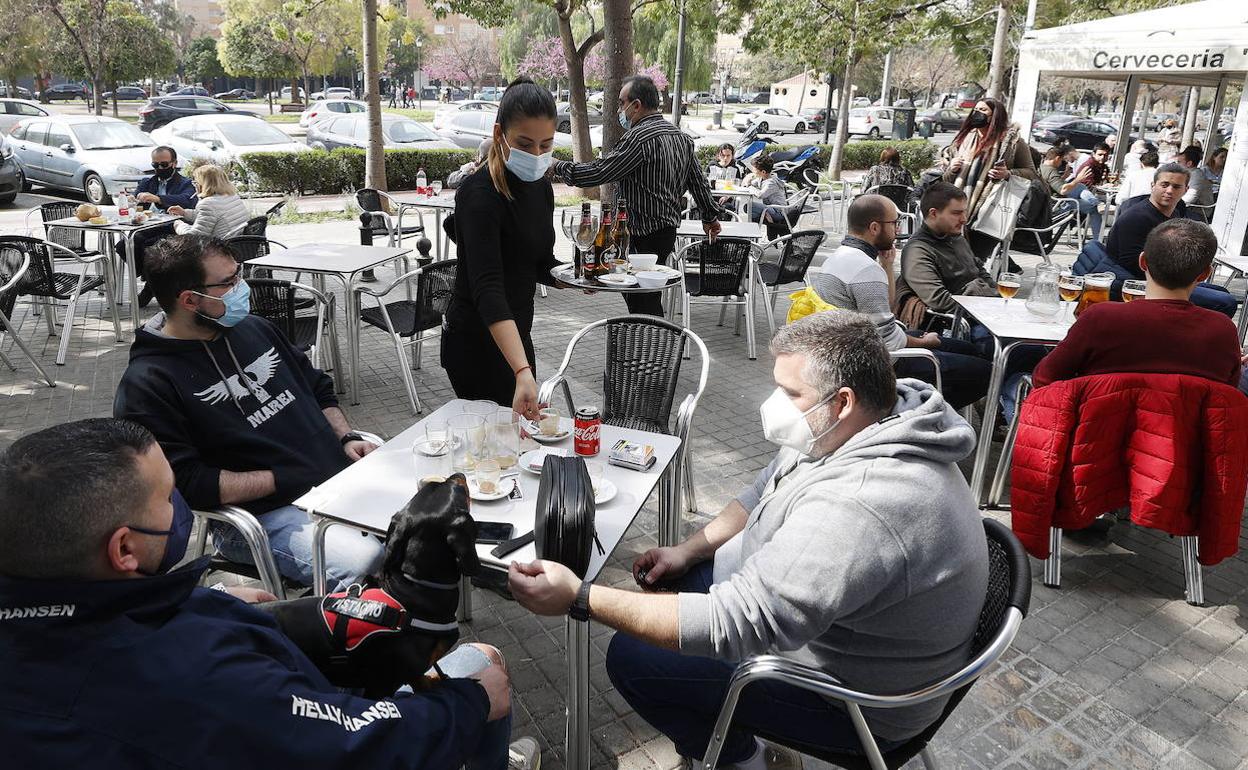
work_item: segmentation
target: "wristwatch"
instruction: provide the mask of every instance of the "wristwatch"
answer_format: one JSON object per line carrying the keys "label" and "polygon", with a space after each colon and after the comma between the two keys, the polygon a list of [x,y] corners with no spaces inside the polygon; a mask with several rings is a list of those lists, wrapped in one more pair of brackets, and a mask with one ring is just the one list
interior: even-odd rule
{"label": "wristwatch", "polygon": [[364,437],[360,434],[354,431],[350,431],[342,436],[340,439],[340,444],[345,447],[345,445],[353,441],[365,441]]}
{"label": "wristwatch", "polygon": [[574,601],[567,612],[572,619],[579,621],[586,622],[590,619],[589,596],[592,585],[592,581],[583,581]]}

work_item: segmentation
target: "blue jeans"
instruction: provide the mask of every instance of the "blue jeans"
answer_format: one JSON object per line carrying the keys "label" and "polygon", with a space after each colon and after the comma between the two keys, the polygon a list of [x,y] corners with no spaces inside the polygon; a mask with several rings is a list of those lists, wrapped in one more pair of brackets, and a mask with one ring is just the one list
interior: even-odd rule
{"label": "blue jeans", "polygon": [[[941,375],[942,396],[955,409],[960,409],[983,398],[987,392],[991,373],[991,361],[983,357],[978,346],[969,341],[942,337],[940,349],[932,350],[937,359]],[[894,362],[894,369],[897,377],[910,377],[934,384],[935,378],[931,362],[927,360],[903,358]],[[910,336],[921,336],[922,332],[910,331]]]}
{"label": "blue jeans", "polygon": [[783,207],[775,205],[766,205],[758,200],[752,200],[750,204],[750,218],[752,222],[760,222],[764,221],[762,218],[765,212],[769,218],[766,220],[772,223],[777,223],[786,221]]}
{"label": "blue jeans", "polygon": [[1102,215],[1099,210],[1100,200],[1095,194],[1084,185],[1080,184],[1071,189],[1065,196],[1077,202],[1079,213],[1084,216],[1089,223],[1093,240],[1099,240],[1102,223]]}
{"label": "blue jeans", "polygon": [[[257,517],[268,536],[271,549],[279,572],[285,577],[306,586],[313,584],[312,553],[314,523],[308,513],[290,504],[261,514]],[[325,545],[326,565],[326,585],[328,592],[343,590],[358,580],[374,573],[380,566],[385,549],[377,538],[343,526],[335,526],[327,529]],[[214,522],[210,527],[217,550],[227,559],[250,564],[253,560],[245,541],[236,530]]]}
{"label": "blue jeans", "polygon": [[[1020,375],[1031,372],[1047,352],[1049,348],[1042,345],[1022,345],[1013,349],[1005,368],[1002,389],[998,400],[1005,425],[1012,419],[1015,409],[1015,391]],[[986,327],[976,323],[971,326],[971,339],[980,349],[983,355],[990,358],[994,355],[993,337]]]}
{"label": "blue jeans", "polygon": [[[620,632],[613,637],[606,656],[606,668],[611,681],[630,706],[651,725],[671,739],[680,755],[700,759],[704,754],[735,667],[734,663],[661,649]],[[756,748],[755,735],[775,739],[796,748],[862,754],[861,744],[846,711],[816,694],[774,681],[758,681],[743,690],[720,757],[720,767],[749,759]],[[712,582],[713,563],[708,561],[694,567],[672,587],[684,592],[707,593]],[[881,750],[888,751],[899,743],[878,740]]]}
{"label": "blue jeans", "polygon": [[[508,750],[511,734],[512,716],[510,712],[505,717],[486,723],[477,753],[466,762],[464,770],[506,770],[508,763]],[[467,678],[491,665],[489,658],[480,649],[468,644],[464,644],[457,647],[438,661],[437,665],[448,678]],[[410,695],[412,691],[409,686],[403,686],[398,693]]]}

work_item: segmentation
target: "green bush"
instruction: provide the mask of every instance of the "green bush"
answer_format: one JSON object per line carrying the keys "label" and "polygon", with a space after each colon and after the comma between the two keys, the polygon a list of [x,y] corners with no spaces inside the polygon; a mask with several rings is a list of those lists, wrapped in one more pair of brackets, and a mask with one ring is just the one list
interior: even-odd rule
{"label": "green bush", "polygon": [[[268,152],[244,154],[241,159],[248,172],[249,186],[252,191],[298,194],[334,194],[363,187],[365,172],[365,151],[361,149],[337,149],[332,151],[316,150],[305,152]],[[472,159],[476,153],[468,150],[405,150],[386,150],[387,185],[390,190],[409,190],[415,188],[418,171],[423,167],[428,181],[445,180],[450,173]]]}
{"label": "green bush", "polygon": [[[934,143],[924,139],[913,139],[902,141],[875,140],[846,143],[842,158],[842,168],[846,170],[865,170],[878,163],[880,152],[887,147],[896,147],[900,153],[902,165],[909,170],[917,178],[921,173],[934,165],[938,149]],[[718,148],[717,146],[706,146],[697,148],[697,156],[700,164],[706,166],[713,160]],[[818,149],[818,163],[821,168],[826,169],[830,160],[831,145],[815,144]],[[779,144],[771,147],[770,151],[786,150],[806,144]]]}

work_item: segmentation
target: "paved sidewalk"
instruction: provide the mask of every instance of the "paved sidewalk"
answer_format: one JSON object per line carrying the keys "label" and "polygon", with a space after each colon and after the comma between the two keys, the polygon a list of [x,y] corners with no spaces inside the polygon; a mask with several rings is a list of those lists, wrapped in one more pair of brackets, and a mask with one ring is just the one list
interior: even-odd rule
{"label": "paved sidewalk", "polygon": [[[1204,572],[1208,607],[1185,605],[1178,542],[1154,531],[1118,523],[1066,536],[1062,590],[1043,588],[1035,561],[1032,609],[1012,650],[970,693],[937,737],[934,747],[943,768],[1248,768],[1248,618],[1248,561],[1243,552]],[[717,310],[704,306],[693,309],[692,326],[710,349],[712,375],[695,422],[692,455],[701,513],[686,518],[687,531],[718,511],[765,465],[775,450],[761,435],[757,409],[772,389],[765,321],[759,311],[759,360],[747,360],[744,337],[716,324]],[[127,345],[116,345],[110,325],[102,321],[102,300],[91,300],[75,327],[67,366],[54,367],[56,343],[23,302],[14,314],[17,330],[59,381],[54,390],[40,384],[29,365],[4,343],[19,371],[0,370],[0,448],[29,431],[62,421],[110,414],[114,387],[126,365]],[[475,617],[463,635],[499,645],[507,656],[515,685],[516,734],[535,734],[546,749],[543,768],[562,769],[564,682],[562,620],[536,619],[515,604],[474,590]],[[591,658],[593,768],[675,768],[679,762],[670,743],[632,713],[607,680],[602,656],[613,632],[595,625]],[[362,405],[346,408],[354,426],[391,436],[413,423],[391,346],[375,329],[363,331]],[[554,371],[572,334],[588,322],[625,310],[617,297],[553,291],[538,300],[534,333],[539,378]],[[629,531],[601,580],[627,587],[632,558],[655,544],[656,511],[652,504]],[[358,242],[353,222],[273,227],[270,237],[285,242]],[[453,397],[433,343],[415,377],[427,411]],[[682,390],[695,376],[695,360],[682,371]],[[577,369],[587,374],[599,365],[592,358]],[[1065,249],[1057,261],[1069,264],[1074,254]],[[776,315],[782,319],[786,301],[782,296]],[[570,252],[560,233],[559,254]]]}

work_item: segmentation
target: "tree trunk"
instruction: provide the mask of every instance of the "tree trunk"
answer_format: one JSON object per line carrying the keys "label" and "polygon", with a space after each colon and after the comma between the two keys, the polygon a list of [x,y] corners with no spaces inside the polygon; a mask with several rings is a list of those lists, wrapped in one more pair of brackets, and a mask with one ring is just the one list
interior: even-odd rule
{"label": "tree trunk", "polygon": [[[604,116],[610,113],[610,106],[614,97],[618,96],[623,80],[632,73],[634,54],[631,0],[604,0],[603,6],[604,16],[605,73],[604,84]],[[606,154],[623,134],[623,129],[619,122],[604,119],[602,151]],[[613,199],[615,185],[604,185],[603,194],[605,200]]]}
{"label": "tree trunk", "polygon": [[997,7],[997,16],[993,44],[989,83],[986,96],[1003,100],[1005,84],[1006,62],[1006,48],[1009,25],[1009,15],[1008,0],[999,0]]}
{"label": "tree trunk", "polygon": [[291,103],[298,101],[298,93],[300,88],[299,83],[299,76],[296,74],[291,77]]}
{"label": "tree trunk", "polygon": [[852,37],[849,49],[849,57],[840,86],[840,92],[837,111],[837,130],[832,149],[828,172],[829,178],[838,181],[841,177],[841,171],[843,151],[848,138],[848,115],[851,103],[854,62]]}
{"label": "tree trunk", "polygon": [[[593,159],[589,131],[584,65],[585,57],[597,41],[594,37],[587,39],[580,49],[576,46],[571,25],[571,9],[564,0],[560,0],[556,5],[559,32],[564,58],[568,70],[570,111],[573,142],[573,157],[576,162],[587,162]],[[586,188],[582,193],[588,198],[598,198],[598,188]],[[598,33],[596,38],[601,39],[602,33]]]}
{"label": "tree trunk", "polygon": [[97,116],[102,116],[103,112],[103,103],[101,99],[101,95],[104,90],[103,86],[104,82],[101,78],[92,77],[92,95],[93,113]]}
{"label": "tree trunk", "polygon": [[377,33],[377,0],[363,0],[363,49],[365,77],[365,97],[367,105],[369,132],[369,138],[366,154],[366,165],[365,186],[382,190],[387,190],[383,136],[382,132]]}
{"label": "tree trunk", "polygon": [[112,116],[115,118],[119,117],[117,87],[116,80],[110,82],[110,86],[112,90],[111,107],[112,105]]}

